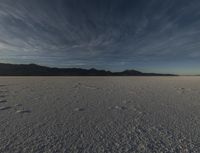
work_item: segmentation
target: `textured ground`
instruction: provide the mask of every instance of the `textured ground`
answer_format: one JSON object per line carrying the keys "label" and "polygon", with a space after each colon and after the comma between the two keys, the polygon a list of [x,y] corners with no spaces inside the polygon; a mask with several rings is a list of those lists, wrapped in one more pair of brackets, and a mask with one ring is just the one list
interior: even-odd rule
{"label": "textured ground", "polygon": [[200,152],[200,77],[9,77],[0,78],[0,152],[3,153],[89,153],[110,153],[155,152],[178,152],[182,153],[193,152]]}

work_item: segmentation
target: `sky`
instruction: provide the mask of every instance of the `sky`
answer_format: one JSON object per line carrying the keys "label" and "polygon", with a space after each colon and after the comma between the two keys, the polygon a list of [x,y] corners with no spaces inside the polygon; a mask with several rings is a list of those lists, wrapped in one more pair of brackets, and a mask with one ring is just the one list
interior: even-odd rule
{"label": "sky", "polygon": [[185,74],[200,74],[200,0],[0,0],[0,62],[22,64],[33,63],[47,66],[60,67],[74,67],[103,69],[115,71],[119,71],[127,69],[135,69],[147,72],[172,73]]}

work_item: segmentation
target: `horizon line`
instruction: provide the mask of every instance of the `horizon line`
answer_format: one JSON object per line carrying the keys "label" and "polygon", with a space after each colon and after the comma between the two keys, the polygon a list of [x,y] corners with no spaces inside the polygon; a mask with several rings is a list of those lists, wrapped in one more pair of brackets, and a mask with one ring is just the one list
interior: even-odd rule
{"label": "horizon line", "polygon": [[132,68],[124,69],[120,71],[114,71],[106,69],[101,69],[94,67],[87,68],[79,67],[61,67],[46,65],[34,63],[30,62],[31,63],[16,63],[0,62],[0,64],[18,65],[35,65],[48,68],[63,69],[75,69],[90,70],[95,69],[93,70],[104,71],[114,73],[118,73],[128,71],[137,71],[142,73],[151,74],[160,74],[169,75],[184,76],[200,76],[200,74],[185,74],[175,73],[171,73],[165,72],[167,73],[159,72],[146,72],[138,69]]}
{"label": "horizon line", "polygon": [[155,74],[168,75],[183,76],[200,76],[200,74],[186,74],[170,73],[165,73],[153,72],[149,72],[141,71],[137,69],[134,68],[130,69],[124,69],[120,71],[115,71],[104,69],[100,69],[93,67],[88,68],[76,67],[62,67],[50,66],[41,64],[31,63],[12,63],[4,62],[0,62],[0,64],[15,65],[34,65],[48,68],[63,69],[75,69],[90,70],[95,69],[93,70],[102,71],[114,73],[119,73],[127,71],[137,71],[142,73],[151,74]]}

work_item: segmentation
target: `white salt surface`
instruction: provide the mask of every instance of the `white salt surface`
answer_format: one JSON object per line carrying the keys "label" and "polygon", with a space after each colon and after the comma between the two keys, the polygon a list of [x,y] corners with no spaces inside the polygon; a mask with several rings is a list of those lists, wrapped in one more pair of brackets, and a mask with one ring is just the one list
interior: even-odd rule
{"label": "white salt surface", "polygon": [[177,152],[184,153],[200,153],[200,77],[0,77],[0,84],[0,153],[98,153],[132,153],[136,152],[143,153]]}

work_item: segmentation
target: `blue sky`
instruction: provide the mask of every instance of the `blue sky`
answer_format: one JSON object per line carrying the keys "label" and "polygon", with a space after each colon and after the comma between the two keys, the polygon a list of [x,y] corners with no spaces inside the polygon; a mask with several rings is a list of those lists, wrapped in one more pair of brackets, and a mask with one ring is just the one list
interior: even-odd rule
{"label": "blue sky", "polygon": [[93,67],[101,69],[106,69],[116,71],[127,69],[136,69],[148,72],[176,73],[183,74],[200,74],[200,10],[200,0],[104,0],[0,0],[0,62],[15,63],[35,63],[49,66],[64,67],[76,67],[89,68]]}

